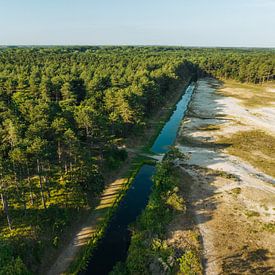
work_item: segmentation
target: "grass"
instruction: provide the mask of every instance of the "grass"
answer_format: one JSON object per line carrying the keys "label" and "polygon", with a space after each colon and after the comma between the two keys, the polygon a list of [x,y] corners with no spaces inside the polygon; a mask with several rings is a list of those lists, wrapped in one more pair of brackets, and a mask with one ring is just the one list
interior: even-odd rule
{"label": "grass", "polygon": [[266,223],[262,224],[262,229],[271,233],[275,233],[275,223],[274,222],[272,223]]}
{"label": "grass", "polygon": [[260,213],[255,211],[246,211],[245,214],[248,218],[255,217],[259,217],[260,215]]}
{"label": "grass", "polygon": [[233,81],[225,81],[224,87],[220,90],[219,89],[218,93],[228,96],[234,97],[241,100],[242,104],[247,107],[253,108],[262,107],[272,106],[275,102],[275,99],[274,92],[268,91],[267,88],[275,88],[275,84],[274,82],[262,85],[248,84],[246,83],[244,84]]}
{"label": "grass", "polygon": [[220,130],[221,127],[219,125],[213,124],[205,124],[207,125],[200,126],[199,129],[201,131],[213,131]]}
{"label": "grass", "polygon": [[253,166],[275,178],[275,157],[275,137],[266,133],[266,132],[259,130],[251,130],[249,131],[241,131],[234,134],[228,137],[220,138],[219,143],[228,144],[227,151],[231,154],[241,158],[253,165]]}

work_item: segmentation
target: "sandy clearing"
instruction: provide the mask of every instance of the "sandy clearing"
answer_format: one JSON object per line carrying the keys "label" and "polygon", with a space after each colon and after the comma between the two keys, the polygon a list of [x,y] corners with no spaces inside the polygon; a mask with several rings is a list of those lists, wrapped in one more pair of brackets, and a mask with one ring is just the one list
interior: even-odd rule
{"label": "sandy clearing", "polygon": [[[275,103],[272,107],[249,108],[242,105],[242,100],[232,97],[224,96],[215,89],[215,86],[219,85],[219,82],[215,81],[214,86],[208,85],[207,81],[203,80],[199,80],[197,88],[195,94],[200,94],[200,97],[193,96],[192,102],[190,108],[197,116],[207,118],[221,119],[225,117],[229,120],[232,120],[236,123],[244,124],[247,127],[255,128],[255,127],[267,130],[269,132],[275,133]],[[238,89],[232,89],[230,94],[238,96]],[[220,90],[221,91],[230,89],[228,87]],[[207,105],[206,109],[202,108],[203,105]],[[212,83],[215,80],[211,80]],[[274,99],[275,102],[275,96]]]}
{"label": "sandy clearing", "polygon": [[[247,130],[261,129],[275,136],[275,104],[268,107],[251,108],[243,105],[241,100],[232,96],[226,96],[216,90],[222,88],[218,81],[208,78],[198,80],[198,85],[191,102],[188,114],[184,120],[178,136],[177,147],[190,157],[182,167],[191,183],[189,199],[193,207],[195,219],[202,237],[206,274],[273,274],[275,263],[274,257],[275,253],[275,236],[270,231],[262,229],[267,225],[274,224],[275,220],[275,179],[252,166],[248,163],[236,157],[230,155],[220,146],[215,143],[220,137]],[[230,91],[233,95],[238,91],[235,87]],[[188,178],[184,178],[182,182],[186,182]]]}
{"label": "sandy clearing", "polygon": [[275,88],[267,88],[265,89],[269,92],[271,92],[275,93]]}

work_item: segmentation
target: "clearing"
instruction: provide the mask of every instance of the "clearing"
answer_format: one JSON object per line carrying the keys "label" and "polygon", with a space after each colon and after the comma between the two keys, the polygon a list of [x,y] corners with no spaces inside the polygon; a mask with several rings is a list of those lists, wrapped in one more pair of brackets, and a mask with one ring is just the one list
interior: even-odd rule
{"label": "clearing", "polygon": [[183,122],[177,141],[177,147],[191,157],[181,167],[184,173],[183,182],[190,186],[187,197],[195,218],[195,222],[201,234],[203,250],[203,258],[206,274],[274,274],[275,236],[275,196],[274,179],[275,163],[274,159],[275,141],[275,88],[274,84],[259,86],[240,84],[233,82],[222,83],[210,77],[199,80],[190,105],[188,113]]}

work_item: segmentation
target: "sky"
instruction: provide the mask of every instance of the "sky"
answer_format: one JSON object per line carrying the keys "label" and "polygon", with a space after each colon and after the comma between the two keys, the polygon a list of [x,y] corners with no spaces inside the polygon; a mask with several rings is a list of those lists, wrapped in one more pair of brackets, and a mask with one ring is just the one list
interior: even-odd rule
{"label": "sky", "polygon": [[197,46],[250,47],[275,47],[275,0],[0,0],[0,45],[164,45]]}

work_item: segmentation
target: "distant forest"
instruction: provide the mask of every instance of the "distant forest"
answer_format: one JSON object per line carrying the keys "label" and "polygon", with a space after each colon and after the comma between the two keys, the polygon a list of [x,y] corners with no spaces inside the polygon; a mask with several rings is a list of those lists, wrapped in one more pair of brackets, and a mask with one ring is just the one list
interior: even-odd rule
{"label": "distant forest", "polygon": [[0,274],[28,274],[35,271],[36,273],[46,246],[58,247],[60,236],[66,226],[70,224],[79,210],[90,205],[93,198],[101,193],[104,187],[104,171],[115,169],[127,158],[127,153],[119,148],[125,138],[143,131],[149,118],[158,111],[167,99],[173,97],[178,89],[193,78],[209,75],[222,79],[231,79],[258,84],[275,79],[275,52],[271,49],[211,49],[168,47],[127,47],[0,47],[0,192],[2,204],[0,215]]}

